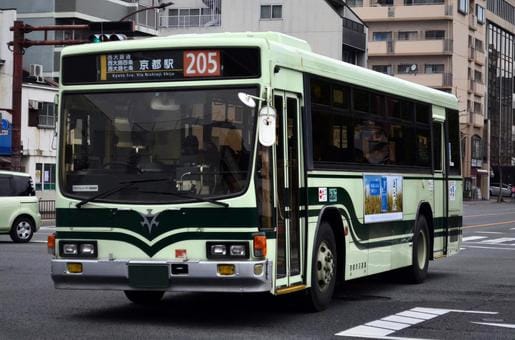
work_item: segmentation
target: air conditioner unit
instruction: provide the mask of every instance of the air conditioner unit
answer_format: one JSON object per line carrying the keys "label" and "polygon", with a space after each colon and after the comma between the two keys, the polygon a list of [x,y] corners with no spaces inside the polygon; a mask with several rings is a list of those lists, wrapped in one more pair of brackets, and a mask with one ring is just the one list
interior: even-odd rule
{"label": "air conditioner unit", "polygon": [[40,64],[30,64],[30,75],[31,77],[35,77],[37,82],[44,82],[43,71],[43,66]]}
{"label": "air conditioner unit", "polygon": [[29,109],[31,109],[38,110],[39,108],[39,102],[36,100],[29,100]]}

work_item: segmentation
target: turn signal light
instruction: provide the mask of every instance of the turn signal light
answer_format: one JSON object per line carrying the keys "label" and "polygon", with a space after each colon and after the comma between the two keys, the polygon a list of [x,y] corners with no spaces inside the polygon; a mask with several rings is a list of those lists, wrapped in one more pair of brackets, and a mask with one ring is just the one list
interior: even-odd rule
{"label": "turn signal light", "polygon": [[55,247],[56,237],[55,233],[51,233],[53,234],[48,235],[47,240],[47,245],[48,253],[52,255],[55,255]]}
{"label": "turn signal light", "polygon": [[266,237],[264,233],[258,233],[260,234],[255,234],[253,237],[253,242],[254,256],[257,257],[265,257],[267,254],[267,241]]}
{"label": "turn signal light", "polygon": [[218,264],[217,266],[217,270],[219,275],[228,276],[235,275],[235,265],[233,264]]}
{"label": "turn signal light", "polygon": [[79,274],[77,273],[82,273],[83,270],[82,265],[81,263],[67,263],[67,271],[70,273]]}

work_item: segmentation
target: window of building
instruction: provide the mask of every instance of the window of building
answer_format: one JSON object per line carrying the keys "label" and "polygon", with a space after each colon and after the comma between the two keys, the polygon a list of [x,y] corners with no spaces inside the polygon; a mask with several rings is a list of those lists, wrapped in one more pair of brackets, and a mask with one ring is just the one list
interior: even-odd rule
{"label": "window of building", "polygon": [[35,187],[36,191],[55,190],[55,164],[45,163],[46,164],[40,163],[36,163],[35,176],[34,181],[35,179]]}
{"label": "window of building", "polygon": [[392,0],[376,0],[377,2],[377,4],[385,6],[386,5],[393,5],[394,3],[394,1]]}
{"label": "window of building", "polygon": [[433,74],[436,73],[444,73],[444,64],[425,64],[425,73]]}
{"label": "window of building", "polygon": [[479,83],[483,83],[482,72],[475,70],[474,73],[474,80]]}
{"label": "window of building", "polygon": [[392,39],[392,32],[373,32],[373,41],[391,41]]}
{"label": "window of building", "polygon": [[427,30],[429,31],[425,31],[425,39],[428,40],[441,40],[445,39],[445,30]]}
{"label": "window of building", "polygon": [[444,0],[404,0],[404,5],[428,5],[443,4],[444,2]]}
{"label": "window of building", "polygon": [[471,166],[474,167],[481,167],[482,165],[482,157],[483,159],[482,150],[483,150],[481,137],[477,135],[473,135],[471,139]]}
{"label": "window of building", "polygon": [[418,68],[416,64],[399,64],[397,67],[397,73],[402,74],[407,74],[416,72],[416,71]]}
{"label": "window of building", "polygon": [[418,35],[417,32],[418,31],[399,31],[398,34],[398,40],[416,40]]}
{"label": "window of building", "polygon": [[476,113],[481,114],[482,112],[482,104],[479,102],[474,102],[474,113]]}
{"label": "window of building", "polygon": [[346,4],[351,7],[363,7],[363,0],[347,0]]}
{"label": "window of building", "polygon": [[462,13],[463,14],[468,14],[469,10],[469,1],[471,0],[458,0],[458,12]]}
{"label": "window of building", "polygon": [[55,103],[45,102],[39,102],[31,100],[29,102],[29,117],[28,126],[43,128],[55,128],[56,114],[56,107]]}
{"label": "window of building", "polygon": [[372,68],[372,70],[386,74],[390,74],[389,75],[393,74],[392,71],[392,65],[373,65]]}
{"label": "window of building", "polygon": [[476,10],[477,22],[480,24],[484,24],[485,22],[485,8],[477,4],[476,5]]}
{"label": "window of building", "polygon": [[263,19],[281,19],[282,17],[282,5],[261,5],[261,12],[260,18]]}
{"label": "window of building", "polygon": [[484,48],[483,41],[478,39],[475,39],[475,49],[481,52],[484,52]]}

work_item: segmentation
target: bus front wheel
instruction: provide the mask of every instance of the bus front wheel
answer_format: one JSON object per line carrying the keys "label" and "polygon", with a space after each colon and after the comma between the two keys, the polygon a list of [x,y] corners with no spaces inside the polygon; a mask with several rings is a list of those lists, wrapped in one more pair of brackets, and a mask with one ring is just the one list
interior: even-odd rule
{"label": "bus front wheel", "polygon": [[321,311],[326,309],[330,303],[335,289],[337,266],[337,254],[335,238],[329,222],[323,221],[320,225],[316,240],[316,245],[312,258],[311,281],[311,286],[308,290],[307,302],[307,306],[310,311]]}
{"label": "bus front wheel", "polygon": [[425,280],[428,271],[429,253],[429,237],[427,219],[422,215],[420,215],[416,222],[413,238],[412,255],[412,265],[406,268],[406,275],[409,282],[414,283],[421,283]]}
{"label": "bus front wheel", "polygon": [[143,305],[153,304],[159,302],[162,298],[164,294],[164,291],[138,291],[126,290],[124,292],[127,298],[132,302],[136,304]]}

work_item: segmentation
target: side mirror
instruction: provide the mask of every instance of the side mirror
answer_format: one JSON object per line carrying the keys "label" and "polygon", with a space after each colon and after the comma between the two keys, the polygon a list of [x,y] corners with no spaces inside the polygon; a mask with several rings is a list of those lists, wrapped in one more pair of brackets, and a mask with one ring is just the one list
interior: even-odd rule
{"label": "side mirror", "polygon": [[276,111],[273,107],[269,106],[265,106],[260,109],[258,117],[258,135],[259,141],[263,146],[267,147],[271,146],[275,143],[276,139]]}

